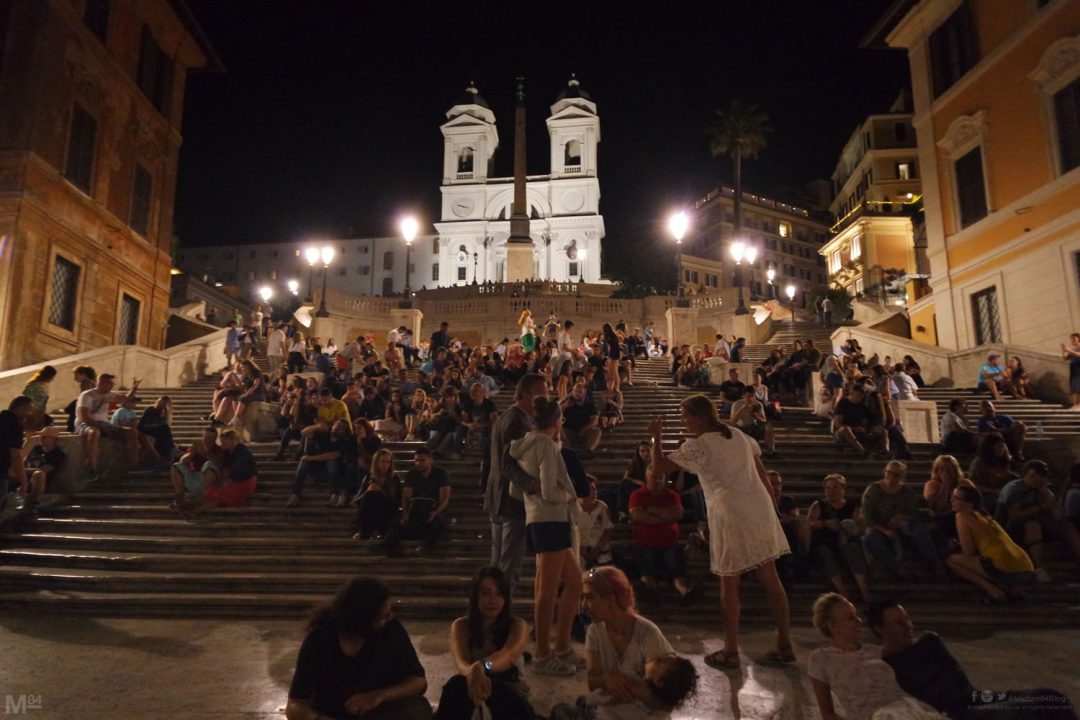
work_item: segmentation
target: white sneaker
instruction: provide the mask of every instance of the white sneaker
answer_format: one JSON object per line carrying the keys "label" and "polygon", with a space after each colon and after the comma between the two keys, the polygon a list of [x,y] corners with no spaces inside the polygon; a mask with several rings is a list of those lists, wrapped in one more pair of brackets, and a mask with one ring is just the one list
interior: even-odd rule
{"label": "white sneaker", "polygon": [[562,662],[573,666],[578,670],[586,669],[586,662],[585,658],[575,652],[571,649],[568,649],[563,652],[554,652],[552,655]]}
{"label": "white sneaker", "polygon": [[1044,568],[1039,568],[1035,570],[1036,581],[1039,583],[1053,583],[1052,579]]}
{"label": "white sneaker", "polygon": [[572,664],[566,663],[559,659],[553,654],[541,659],[534,659],[532,664],[535,672],[544,675],[568,677],[575,675],[578,670],[576,666]]}
{"label": "white sneaker", "polygon": [[338,498],[337,494],[331,494],[328,499],[327,504],[330,507],[336,507],[337,499]]}
{"label": "white sneaker", "polygon": [[340,508],[345,506],[345,498],[343,494],[338,494],[333,498],[332,506]]}

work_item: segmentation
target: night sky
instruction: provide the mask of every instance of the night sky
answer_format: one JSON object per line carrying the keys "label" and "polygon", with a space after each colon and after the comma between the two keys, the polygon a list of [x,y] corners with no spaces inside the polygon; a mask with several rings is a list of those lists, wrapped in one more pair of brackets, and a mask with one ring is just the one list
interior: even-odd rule
{"label": "night sky", "polygon": [[185,246],[299,240],[318,233],[340,235],[351,227],[355,236],[393,235],[397,215],[411,209],[431,223],[438,220],[442,154],[440,123],[472,78],[495,112],[501,143],[496,158],[496,176],[512,174],[514,77],[527,76],[530,175],[549,172],[546,115],[573,71],[597,104],[600,118],[599,175],[606,229],[605,264],[621,245],[647,243],[671,207],[694,199],[730,177],[730,162],[710,158],[704,129],[714,111],[736,97],[761,105],[771,116],[774,132],[761,159],[744,164],[744,188],[766,195],[830,175],[844,142],[865,115],[885,111],[908,80],[904,52],[858,49],[858,42],[893,0],[666,2],[498,2],[327,0],[187,0],[226,68],[226,74],[193,74],[188,77],[175,230]]}

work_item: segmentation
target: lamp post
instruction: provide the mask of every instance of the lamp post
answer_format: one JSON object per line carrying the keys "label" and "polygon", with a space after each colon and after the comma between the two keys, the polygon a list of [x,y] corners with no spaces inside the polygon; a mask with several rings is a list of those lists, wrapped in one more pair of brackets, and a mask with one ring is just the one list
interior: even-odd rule
{"label": "lamp post", "polygon": [[335,253],[333,247],[328,245],[321,248],[320,254],[323,265],[323,278],[322,295],[320,299],[320,308],[316,313],[316,317],[323,318],[329,317],[329,313],[326,307],[326,299],[328,270]]}
{"label": "lamp post", "polygon": [[299,286],[299,282],[295,279],[290,279],[287,283],[287,287],[290,293],[294,295],[294,296],[298,294]]}
{"label": "lamp post", "polygon": [[419,228],[419,223],[415,218],[408,216],[401,220],[400,225],[400,230],[406,243],[405,279],[404,298],[400,307],[407,308],[412,307],[412,295],[410,285],[410,268],[411,244],[418,232]]}
{"label": "lamp post", "polygon": [[681,250],[682,240],[689,227],[689,216],[683,211],[679,211],[670,216],[668,223],[668,230],[676,240],[677,250],[675,266],[676,272],[676,307],[688,307],[688,302],[683,296],[682,276],[681,265]]}
{"label": "lamp post", "polygon": [[768,299],[775,299],[775,289],[774,282],[776,274],[775,269],[770,267],[767,271],[767,276],[769,288],[768,295]]}
{"label": "lamp post", "polygon": [[795,321],[794,312],[794,305],[793,301],[796,291],[796,287],[792,284],[788,284],[785,289],[785,292],[788,297],[791,315],[791,322],[793,326]]}
{"label": "lamp post", "polygon": [[474,263],[474,284],[478,284],[478,253],[474,251],[473,255]]}
{"label": "lamp post", "polygon": [[753,280],[753,265],[757,258],[758,250],[756,246],[752,245],[748,245],[745,252],[745,258],[746,258],[749,275],[749,293],[751,302],[753,302],[754,297]]}
{"label": "lamp post", "polygon": [[305,250],[305,257],[309,265],[309,277],[308,292],[305,301],[310,303],[314,301],[313,294],[313,270],[320,257],[319,249],[314,246],[308,246]]}
{"label": "lamp post", "polygon": [[745,304],[742,287],[741,261],[746,254],[747,248],[746,244],[739,239],[731,244],[730,249],[731,255],[735,262],[734,277],[735,284],[738,289],[738,304],[734,315],[745,315],[750,312]]}
{"label": "lamp post", "polygon": [[271,298],[273,294],[273,289],[265,285],[259,288],[258,293],[264,304],[268,303]]}

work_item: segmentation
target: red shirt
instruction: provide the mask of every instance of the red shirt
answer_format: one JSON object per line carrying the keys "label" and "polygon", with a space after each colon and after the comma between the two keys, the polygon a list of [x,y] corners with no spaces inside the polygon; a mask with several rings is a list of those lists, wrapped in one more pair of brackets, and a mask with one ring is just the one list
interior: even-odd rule
{"label": "red shirt", "polygon": [[[667,549],[677,544],[679,533],[679,524],[674,521],[647,524],[631,522],[632,534],[635,542],[646,547],[661,549]],[[636,508],[663,507],[683,507],[679,494],[666,487],[660,494],[654,495],[645,487],[640,487],[630,495],[628,507],[631,512]]]}

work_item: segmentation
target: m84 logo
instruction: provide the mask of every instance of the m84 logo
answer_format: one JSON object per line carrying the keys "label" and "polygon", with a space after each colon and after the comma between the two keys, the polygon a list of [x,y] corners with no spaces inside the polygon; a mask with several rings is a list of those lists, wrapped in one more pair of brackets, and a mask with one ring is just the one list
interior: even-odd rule
{"label": "m84 logo", "polygon": [[4,712],[8,715],[24,714],[28,711],[33,710],[41,710],[43,706],[41,695],[31,695],[23,694],[21,695],[5,695]]}

